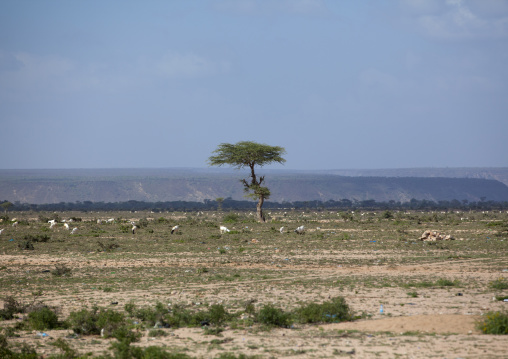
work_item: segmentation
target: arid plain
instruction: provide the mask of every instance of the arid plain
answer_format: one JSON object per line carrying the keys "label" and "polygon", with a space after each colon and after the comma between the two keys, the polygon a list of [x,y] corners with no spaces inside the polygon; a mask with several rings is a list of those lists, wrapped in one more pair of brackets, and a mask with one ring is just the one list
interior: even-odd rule
{"label": "arid plain", "polygon": [[[483,334],[478,326],[491,312],[507,313],[508,303],[501,299],[508,294],[508,213],[496,211],[482,212],[417,212],[377,211],[373,212],[297,211],[288,209],[267,212],[267,223],[257,223],[251,212],[114,212],[60,212],[56,213],[8,212],[9,218],[0,223],[0,278],[2,300],[8,298],[28,307],[33,303],[50,308],[59,316],[57,329],[37,330],[29,326],[28,312],[15,314],[13,319],[0,321],[2,332],[12,352],[31,349],[44,357],[68,354],[92,357],[118,354],[112,346],[118,340],[108,335],[77,333],[67,321],[71,313],[94,308],[121,313],[130,330],[139,337],[131,346],[144,348],[154,346],[174,355],[195,358],[327,358],[338,357],[377,358],[505,358],[508,351],[506,336]],[[347,321],[332,320],[304,323],[290,316],[305,304],[328,302],[343,297],[353,316]],[[206,312],[213,308],[223,308],[228,318],[219,324],[205,320],[197,325],[169,325],[162,316],[154,323],[139,314],[156,308],[168,314],[179,308],[189,313]],[[258,315],[267,305],[289,315],[290,324],[285,326],[269,325],[260,321]],[[426,229],[453,236],[453,240],[423,241],[419,238]],[[306,233],[299,235],[292,230],[305,225]],[[227,226],[230,232],[220,234],[220,225]],[[51,218],[59,222],[50,229]],[[138,227],[133,234],[131,221]],[[180,228],[170,233],[175,224]]]}

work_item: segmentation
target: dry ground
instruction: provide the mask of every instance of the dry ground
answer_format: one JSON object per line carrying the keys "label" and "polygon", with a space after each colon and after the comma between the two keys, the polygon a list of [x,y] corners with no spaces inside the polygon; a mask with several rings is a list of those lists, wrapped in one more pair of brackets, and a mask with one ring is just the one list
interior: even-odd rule
{"label": "dry ground", "polygon": [[[0,237],[0,280],[2,297],[11,296],[23,302],[33,301],[35,292],[42,293],[37,299],[57,308],[61,318],[66,318],[70,312],[96,305],[122,311],[127,303],[145,306],[182,304],[196,310],[215,304],[223,304],[230,312],[241,312],[247,300],[254,300],[257,309],[268,303],[288,311],[303,303],[319,303],[341,295],[354,312],[363,318],[350,322],[304,325],[296,324],[291,328],[266,329],[252,322],[246,313],[234,326],[227,326],[220,336],[209,335],[201,328],[163,328],[168,335],[163,337],[148,337],[148,328],[137,327],[143,334],[138,346],[158,346],[199,358],[216,358],[227,353],[263,358],[325,358],[340,357],[373,358],[508,358],[508,341],[506,336],[481,334],[475,325],[489,311],[506,311],[508,303],[493,299],[497,295],[508,295],[507,290],[494,289],[491,283],[508,279],[507,235],[494,224],[507,223],[508,213],[470,213],[466,216],[458,213],[396,213],[394,218],[384,218],[381,213],[355,213],[349,221],[335,212],[273,212],[268,224],[256,224],[248,213],[240,215],[236,222],[227,225],[234,233],[219,235],[218,225],[223,223],[224,215],[218,213],[124,213],[59,213],[60,220],[80,216],[82,222],[74,222],[79,234],[71,236],[62,226],[50,231],[44,217],[31,213],[16,213],[16,218],[26,222],[15,227],[0,224],[5,230]],[[27,343],[35,347],[40,355],[49,356],[60,352],[51,343],[62,337],[82,355],[96,356],[108,351],[112,340],[96,336],[71,336],[72,330],[46,330],[47,337],[38,336],[36,331],[22,330],[8,340],[11,345]],[[428,243],[417,240],[426,228],[452,234],[457,240]],[[48,242],[35,242],[33,250],[19,249],[25,235],[42,233],[51,237]],[[58,265],[71,269],[70,276],[56,276],[51,273]],[[145,224],[134,234],[130,233],[130,220]],[[290,231],[305,223],[307,234],[298,235]],[[20,313],[20,319],[0,322],[0,327],[8,327],[23,319]],[[174,224],[181,224],[181,232],[170,236],[169,231]],[[96,224],[98,219],[117,218],[114,224]],[[286,226],[285,234],[279,233],[279,226]]]}

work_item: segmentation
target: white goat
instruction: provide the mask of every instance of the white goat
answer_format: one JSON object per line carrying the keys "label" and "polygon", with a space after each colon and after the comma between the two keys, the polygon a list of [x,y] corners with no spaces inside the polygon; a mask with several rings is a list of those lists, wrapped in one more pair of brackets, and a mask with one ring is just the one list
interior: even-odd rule
{"label": "white goat", "polygon": [[137,227],[137,226],[133,224],[132,230],[132,234],[135,234],[135,231],[140,227]]}
{"label": "white goat", "polygon": [[295,233],[300,234],[304,234],[305,232],[305,228],[303,225],[298,227],[294,230]]}
{"label": "white goat", "polygon": [[220,226],[220,233],[222,234],[230,232],[230,231],[227,227],[223,226]]}
{"label": "white goat", "polygon": [[78,228],[76,227],[74,227],[71,232],[70,234],[75,234],[77,232]]}
{"label": "white goat", "polygon": [[280,233],[284,233],[285,227],[284,226],[279,228],[281,229],[280,230],[279,229]]}
{"label": "white goat", "polygon": [[174,225],[176,226],[172,227],[171,234],[175,233],[177,230],[178,232],[179,226],[180,225]]}

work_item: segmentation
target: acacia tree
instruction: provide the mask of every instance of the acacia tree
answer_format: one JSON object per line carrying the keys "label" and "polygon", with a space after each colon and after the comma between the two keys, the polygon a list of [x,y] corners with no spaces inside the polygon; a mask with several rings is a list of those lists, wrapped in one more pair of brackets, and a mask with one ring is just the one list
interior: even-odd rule
{"label": "acacia tree", "polygon": [[7,213],[7,210],[12,206],[14,205],[12,203],[8,201],[4,201],[4,202],[0,204],[0,205],[4,210],[5,213]]}
{"label": "acacia tree", "polygon": [[215,166],[230,165],[237,169],[241,169],[245,167],[250,168],[250,180],[244,179],[241,180],[244,186],[244,191],[248,194],[245,196],[258,200],[257,207],[257,214],[259,222],[265,222],[265,218],[262,211],[264,200],[269,198],[270,194],[270,190],[262,185],[266,176],[257,177],[255,171],[256,165],[261,167],[268,164],[276,162],[283,164],[287,161],[282,157],[286,152],[284,148],[276,146],[271,146],[249,141],[242,141],[235,144],[223,143],[219,145],[217,149],[212,152],[216,154],[208,158],[209,165]]}

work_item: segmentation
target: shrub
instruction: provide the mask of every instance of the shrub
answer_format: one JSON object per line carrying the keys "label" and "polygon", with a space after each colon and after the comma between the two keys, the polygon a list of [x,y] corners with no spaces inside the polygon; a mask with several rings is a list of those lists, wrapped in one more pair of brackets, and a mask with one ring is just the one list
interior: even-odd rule
{"label": "shrub", "polygon": [[137,226],[140,228],[146,228],[149,224],[149,222],[147,218],[143,218],[138,221]]}
{"label": "shrub", "polygon": [[281,309],[274,307],[271,305],[265,305],[259,312],[256,317],[256,321],[263,324],[270,326],[284,327],[288,327],[292,324],[291,315],[288,313],[286,313]]}
{"label": "shrub", "polygon": [[231,212],[224,216],[223,221],[225,223],[236,223],[239,221],[240,217],[238,214]]}
{"label": "shrub", "polygon": [[146,323],[147,325],[153,327],[158,321],[161,325],[166,324],[164,318],[165,315],[169,314],[169,311],[162,303],[158,302],[154,308],[147,307],[143,308],[137,308],[135,304],[131,302],[126,304],[124,308],[129,315]]}
{"label": "shrub", "polygon": [[32,241],[28,240],[29,241],[25,241],[19,244],[18,245],[19,248],[23,250],[34,250],[34,245],[33,247]]}
{"label": "shrub", "polygon": [[508,280],[507,280],[504,278],[500,278],[491,282],[490,283],[490,287],[494,289],[501,290],[503,290],[508,289]]}
{"label": "shrub", "polygon": [[18,302],[11,296],[9,296],[4,299],[4,308],[0,310],[0,318],[5,320],[9,320],[14,318],[14,314],[24,312],[25,308],[26,307],[22,305]]}
{"label": "shrub", "polygon": [[104,337],[110,337],[118,329],[126,325],[124,315],[113,310],[95,307],[91,310],[83,309],[77,312],[71,312],[68,319],[69,324],[71,328],[76,334],[87,335],[99,335],[104,328]]}
{"label": "shrub", "polygon": [[393,219],[394,217],[392,212],[388,210],[386,210],[381,214],[381,218],[386,219]]}
{"label": "shrub", "polygon": [[418,293],[415,291],[411,291],[413,292],[407,292],[407,294],[409,297],[416,298],[418,297]]}
{"label": "shrub", "polygon": [[207,314],[211,323],[215,325],[220,325],[224,322],[228,320],[230,316],[222,304],[215,304],[210,307]]}
{"label": "shrub", "polygon": [[329,301],[321,304],[311,303],[299,308],[295,310],[295,316],[299,322],[304,324],[308,323],[337,322],[348,321],[353,319],[352,313],[344,298],[342,297],[337,297]]}
{"label": "shrub", "polygon": [[179,305],[175,305],[172,310],[170,314],[164,318],[171,327],[179,327],[189,325],[197,325],[196,321],[193,315],[190,311]]}
{"label": "shrub", "polygon": [[56,265],[55,269],[52,271],[51,272],[52,275],[57,276],[70,276],[72,271],[71,268],[67,267],[63,264],[61,265]]}
{"label": "shrub", "polygon": [[143,349],[138,347],[132,347],[130,343],[138,341],[141,335],[140,333],[135,333],[131,331],[124,326],[117,328],[112,336],[117,339],[118,342],[112,343],[111,348],[114,354],[114,358],[123,359],[140,358],[146,358],[143,355]]}
{"label": "shrub", "polygon": [[47,242],[51,239],[50,238],[49,236],[45,234],[41,235],[40,234],[38,235],[26,235],[24,236],[24,240],[30,241],[35,243],[36,242]]}
{"label": "shrub", "polygon": [[180,353],[170,353],[166,352],[163,348],[159,347],[151,346],[144,349],[142,356],[143,359],[190,359],[191,357],[186,354]]}
{"label": "shrub", "polygon": [[21,344],[21,353],[14,352],[9,348],[8,343],[4,335],[0,335],[0,358],[11,359],[38,359],[39,357],[34,349],[30,346],[25,343]]}
{"label": "shrub", "polygon": [[477,326],[484,334],[504,334],[504,335],[508,334],[508,312],[503,313],[499,312],[488,312],[484,320],[478,323]]}
{"label": "shrub", "polygon": [[76,350],[72,349],[70,345],[64,340],[64,339],[60,338],[55,341],[51,343],[50,344],[60,349],[63,353],[62,355],[57,357],[57,358],[66,359],[73,359],[77,357],[78,356]]}
{"label": "shrub", "polygon": [[460,283],[457,281],[453,281],[443,278],[441,278],[436,281],[436,285],[439,286],[443,287],[450,286],[456,286]]}
{"label": "shrub", "polygon": [[59,326],[58,317],[56,313],[53,310],[46,306],[37,309],[33,311],[28,314],[28,323],[29,327],[35,330],[39,330],[54,329]]}
{"label": "shrub", "polygon": [[152,329],[148,332],[148,336],[151,337],[161,337],[169,335],[163,330],[161,329]]}

